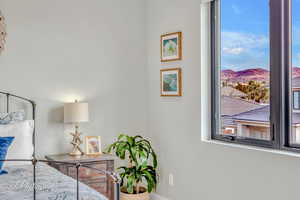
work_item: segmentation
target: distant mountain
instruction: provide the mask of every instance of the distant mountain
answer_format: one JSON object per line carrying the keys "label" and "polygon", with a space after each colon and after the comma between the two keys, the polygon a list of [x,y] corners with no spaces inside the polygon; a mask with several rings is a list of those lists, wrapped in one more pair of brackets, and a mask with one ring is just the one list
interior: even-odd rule
{"label": "distant mountain", "polygon": [[292,73],[293,78],[300,77],[300,68],[298,67],[294,67]]}
{"label": "distant mountain", "polygon": [[[254,68],[237,71],[234,71],[229,69],[223,70],[221,72],[221,80],[224,81],[226,80],[230,82],[247,82],[251,80],[269,82],[270,74],[271,73],[267,70],[262,68],[257,67],[259,68]],[[292,71],[292,74],[293,78],[300,77],[300,68],[298,67],[294,67]]]}
{"label": "distant mountain", "polygon": [[246,82],[251,80],[260,81],[264,81],[268,82],[269,78],[269,71],[261,68],[251,68],[253,69],[248,69],[239,71],[227,70],[222,70],[221,75],[221,80],[225,81],[226,80],[230,82]]}
{"label": "distant mountain", "polygon": [[226,79],[231,79],[236,77],[237,75],[235,71],[231,70],[222,70],[221,75],[222,79],[224,77]]}

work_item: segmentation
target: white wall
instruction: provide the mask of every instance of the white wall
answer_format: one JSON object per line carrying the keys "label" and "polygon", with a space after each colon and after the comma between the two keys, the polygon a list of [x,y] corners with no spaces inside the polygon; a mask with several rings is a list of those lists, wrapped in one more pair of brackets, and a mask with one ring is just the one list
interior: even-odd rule
{"label": "white wall", "polygon": [[[185,199],[194,200],[266,200],[299,199],[300,158],[297,158],[258,151],[229,147],[201,142],[201,127],[201,122],[206,120],[201,117],[201,101],[207,98],[201,95],[201,87],[205,88],[201,83],[201,68],[209,67],[209,65],[201,65],[200,54],[200,0],[151,0],[146,3],[147,13],[147,48],[148,56],[147,60],[149,100],[149,134],[159,154],[160,168],[160,185],[158,189],[159,194],[166,197],[170,200],[181,200]],[[182,67],[183,73],[183,98],[162,98],[159,94],[159,70],[164,67]],[[183,31],[183,61],[160,64],[160,55],[159,42],[161,34],[175,31]],[[175,187],[168,186],[168,173],[174,173]]]}
{"label": "white wall", "polygon": [[[200,0],[150,0],[146,1],[138,0],[46,0],[42,1],[34,0],[0,0],[0,7],[7,19],[8,33],[7,49],[0,57],[0,89],[26,96],[36,100],[38,104],[38,150],[40,155],[69,151],[67,128],[61,123],[62,115],[61,107],[64,101],[71,101],[76,98],[90,102],[91,112],[91,122],[82,127],[86,135],[102,135],[105,143],[111,142],[112,138],[121,131],[135,134],[137,131],[148,132],[159,154],[161,174],[158,193],[172,200],[188,199],[193,200],[203,199],[208,200],[266,200],[299,199],[300,160],[296,158],[268,153],[204,143],[201,142],[201,109],[201,67],[209,67],[200,65]],[[161,98],[159,94],[159,69],[179,66],[183,68],[183,98]],[[159,39],[163,32],[183,31],[183,61],[161,64],[159,53]],[[168,186],[168,173],[174,173],[175,187]],[[145,39],[148,44],[145,50]]]}
{"label": "white wall", "polygon": [[62,123],[63,114],[62,110],[63,102],[78,100],[90,102],[90,110],[91,120],[88,124],[82,125],[82,129],[86,135],[101,135],[104,145],[111,141],[120,132],[132,133],[141,132],[145,134],[147,118],[146,109],[145,52],[144,1],[138,0],[90,0],[86,1],[78,0],[0,0],[0,8],[6,19],[8,35],[6,49],[0,57],[0,89],[36,100],[38,106],[37,117],[37,145],[38,154],[41,155],[66,152],[70,150],[68,131],[73,129],[68,126],[64,127]]}

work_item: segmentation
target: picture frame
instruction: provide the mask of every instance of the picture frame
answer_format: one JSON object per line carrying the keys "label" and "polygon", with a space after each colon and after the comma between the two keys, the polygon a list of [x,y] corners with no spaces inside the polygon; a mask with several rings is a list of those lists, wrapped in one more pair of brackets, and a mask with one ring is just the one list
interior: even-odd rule
{"label": "picture frame", "polygon": [[173,32],[175,33],[170,33],[162,35],[161,38],[160,44],[161,54],[161,62],[168,62],[173,61],[182,60],[182,32]]}
{"label": "picture frame", "polygon": [[86,136],[85,138],[86,154],[87,155],[98,155],[102,154],[101,147],[101,136]]}
{"label": "picture frame", "polygon": [[167,69],[161,69],[160,72],[160,84],[161,92],[160,92],[162,97],[181,97],[182,95],[182,72],[181,68],[169,68]]}

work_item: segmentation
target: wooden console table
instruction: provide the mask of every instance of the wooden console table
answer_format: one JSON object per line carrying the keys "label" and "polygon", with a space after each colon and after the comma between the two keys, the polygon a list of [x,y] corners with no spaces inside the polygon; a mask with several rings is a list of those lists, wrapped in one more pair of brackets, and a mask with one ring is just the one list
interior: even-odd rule
{"label": "wooden console table", "polygon": [[[115,157],[111,155],[104,154],[95,156],[91,156],[85,155],[77,157],[66,154],[62,154],[60,155],[49,155],[44,157],[48,160],[53,161],[70,162],[75,163],[79,162],[85,165],[98,169],[110,171],[114,171],[114,163]],[[80,168],[79,173],[79,181],[84,183],[107,197],[111,200],[113,200],[114,196],[114,185],[112,180],[108,175],[100,174],[90,169],[84,168]],[[62,164],[51,164],[51,166],[55,168],[64,174],[73,178],[76,179],[76,168],[74,165]]]}

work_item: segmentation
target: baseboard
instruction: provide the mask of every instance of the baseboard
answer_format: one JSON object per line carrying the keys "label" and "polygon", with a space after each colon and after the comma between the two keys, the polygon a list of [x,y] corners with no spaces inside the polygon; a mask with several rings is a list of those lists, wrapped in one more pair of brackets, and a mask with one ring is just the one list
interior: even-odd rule
{"label": "baseboard", "polygon": [[168,199],[159,195],[155,193],[152,193],[151,196],[151,200],[168,200]]}

